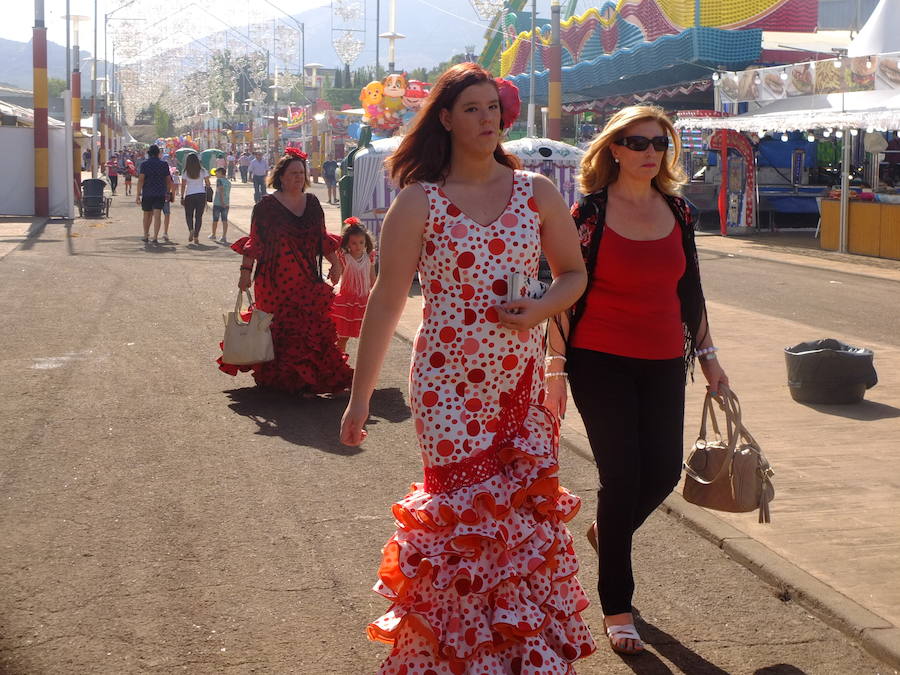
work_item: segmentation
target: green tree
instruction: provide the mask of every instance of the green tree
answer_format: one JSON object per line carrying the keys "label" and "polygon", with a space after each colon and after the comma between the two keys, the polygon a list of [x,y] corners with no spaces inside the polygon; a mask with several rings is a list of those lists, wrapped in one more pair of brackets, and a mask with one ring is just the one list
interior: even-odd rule
{"label": "green tree", "polygon": [[335,74],[333,88],[336,89],[343,89],[343,84],[342,71],[340,67],[335,70]]}
{"label": "green tree", "polygon": [[54,98],[59,97],[67,87],[66,80],[58,78],[49,78],[48,83],[48,93],[49,97]]}
{"label": "green tree", "polygon": [[157,137],[163,138],[172,136],[174,132],[174,126],[170,114],[157,104],[152,104],[155,129]]}

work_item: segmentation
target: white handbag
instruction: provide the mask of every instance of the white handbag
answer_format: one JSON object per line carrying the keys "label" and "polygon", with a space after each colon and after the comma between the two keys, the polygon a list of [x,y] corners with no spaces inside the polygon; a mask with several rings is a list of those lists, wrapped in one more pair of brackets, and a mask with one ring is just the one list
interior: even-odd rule
{"label": "white handbag", "polygon": [[273,316],[254,307],[249,322],[244,322],[241,318],[242,301],[244,292],[251,306],[253,301],[249,291],[238,291],[235,310],[224,315],[225,327],[222,362],[234,365],[251,365],[274,360],[274,349],[270,326]]}

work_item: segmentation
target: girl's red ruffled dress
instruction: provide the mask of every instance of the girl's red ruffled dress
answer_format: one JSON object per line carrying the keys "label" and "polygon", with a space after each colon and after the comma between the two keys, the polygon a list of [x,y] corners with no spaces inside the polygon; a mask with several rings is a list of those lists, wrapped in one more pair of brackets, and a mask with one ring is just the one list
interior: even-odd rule
{"label": "girl's red ruffled dress", "polygon": [[575,576],[579,567],[565,522],[576,514],[580,500],[558,485],[558,427],[555,419],[543,405],[543,329],[513,332],[499,326],[496,306],[505,300],[509,276],[514,270],[536,277],[540,252],[540,223],[532,193],[532,174],[516,171],[510,203],[497,221],[483,226],[464,215],[435,184],[423,184],[431,206],[418,271],[424,300],[423,321],[415,337],[410,383],[411,406],[424,464],[424,481],[412,485],[411,492],[391,507],[398,528],[385,546],[375,590],[392,602],[388,612],[368,625],[368,637],[394,645],[379,673],[397,675],[523,674],[542,675],[574,673],[573,662],[594,652],[595,644],[580,614],[589,601]]}
{"label": "girl's red ruffled dress", "polygon": [[316,197],[309,193],[303,216],[296,216],[271,194],[264,197],[253,208],[250,236],[239,239],[230,247],[238,253],[254,258],[258,264],[253,286],[255,306],[274,315],[271,327],[275,356],[273,361],[251,366],[236,366],[218,361],[221,370],[231,375],[252,370],[256,384],[292,393],[310,394],[337,393],[350,387],[353,372],[346,362],[348,357],[335,347],[337,337],[334,324],[330,316],[334,296],[332,287],[321,279],[318,257],[333,252],[337,247],[335,240],[326,233],[324,213]]}
{"label": "girl's red ruffled dress", "polygon": [[332,312],[332,317],[339,337],[359,338],[361,327],[371,286],[371,269],[374,264],[376,255],[374,250],[358,259],[338,248],[339,255],[343,265],[343,272],[337,287]]}

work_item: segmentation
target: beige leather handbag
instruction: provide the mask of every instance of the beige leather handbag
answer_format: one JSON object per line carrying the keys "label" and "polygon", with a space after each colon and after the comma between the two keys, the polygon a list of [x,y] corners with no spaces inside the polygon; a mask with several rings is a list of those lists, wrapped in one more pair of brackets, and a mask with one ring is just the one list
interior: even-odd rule
{"label": "beige leather handbag", "polygon": [[[707,392],[704,402],[703,414],[698,438],[684,464],[686,474],[683,495],[688,502],[710,509],[737,513],[759,510],[759,523],[770,523],[769,503],[774,497],[774,487],[771,481],[774,472],[758,444],[743,424],[738,397],[730,390],[713,397]],[[726,420],[726,439],[722,438],[713,407],[714,400],[724,412]],[[711,421],[715,440],[707,440],[707,418]]]}
{"label": "beige leather handbag", "polygon": [[[223,363],[235,365],[251,365],[274,360],[274,348],[270,328],[273,316],[254,307],[252,297],[248,291],[238,291],[235,309],[223,316],[226,328],[223,343]],[[241,318],[242,301],[245,292],[252,312],[249,322],[244,322]]]}

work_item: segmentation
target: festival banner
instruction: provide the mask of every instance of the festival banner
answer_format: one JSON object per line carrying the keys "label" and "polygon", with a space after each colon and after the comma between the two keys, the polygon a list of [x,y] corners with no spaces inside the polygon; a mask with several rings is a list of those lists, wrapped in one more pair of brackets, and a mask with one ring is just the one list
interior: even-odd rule
{"label": "festival banner", "polygon": [[287,129],[298,129],[303,124],[305,108],[301,107],[288,106],[288,118]]}
{"label": "festival banner", "polygon": [[758,68],[737,72],[721,73],[718,85],[723,103],[733,103],[751,101],[766,102],[790,97],[847,92],[881,90],[900,90],[900,51],[878,55],[829,59],[765,68]]}

